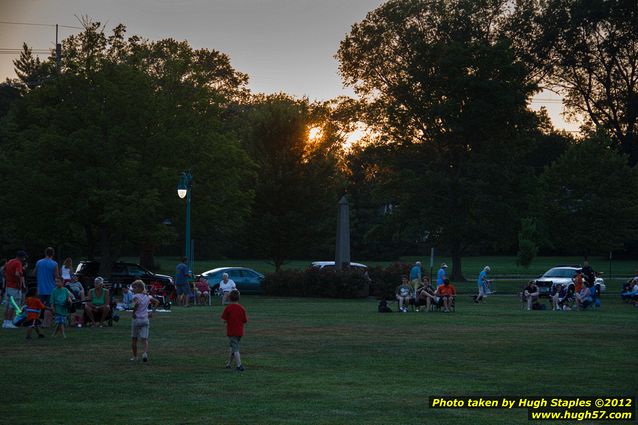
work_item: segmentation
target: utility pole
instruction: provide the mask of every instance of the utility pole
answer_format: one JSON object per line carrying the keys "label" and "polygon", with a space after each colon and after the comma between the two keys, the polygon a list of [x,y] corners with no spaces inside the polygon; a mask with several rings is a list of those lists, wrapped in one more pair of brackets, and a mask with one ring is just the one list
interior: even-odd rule
{"label": "utility pole", "polygon": [[56,31],[56,37],[55,35],[56,43],[56,58],[55,56],[56,62],[56,70],[58,74],[60,73],[61,63],[61,45],[59,42],[59,25],[57,24],[55,25]]}

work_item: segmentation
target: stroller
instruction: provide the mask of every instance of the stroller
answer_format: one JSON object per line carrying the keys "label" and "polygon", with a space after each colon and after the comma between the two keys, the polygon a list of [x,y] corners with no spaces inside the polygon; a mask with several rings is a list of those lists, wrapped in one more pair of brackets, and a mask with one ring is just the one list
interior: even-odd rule
{"label": "stroller", "polygon": [[155,298],[159,301],[162,308],[166,310],[170,310],[172,304],[171,299],[174,294],[170,289],[166,287],[163,283],[159,282],[153,282],[147,286],[147,290],[149,295]]}

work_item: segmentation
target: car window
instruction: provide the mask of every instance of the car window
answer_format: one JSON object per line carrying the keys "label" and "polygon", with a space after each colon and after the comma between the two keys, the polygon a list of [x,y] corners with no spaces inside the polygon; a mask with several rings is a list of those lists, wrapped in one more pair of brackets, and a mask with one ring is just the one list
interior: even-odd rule
{"label": "car window", "polygon": [[229,274],[229,278],[234,280],[241,277],[241,275],[240,270],[230,270],[226,272]]}
{"label": "car window", "polygon": [[550,278],[571,278],[575,275],[576,271],[577,270],[571,269],[551,269],[543,275],[543,277]]}
{"label": "car window", "polygon": [[128,265],[128,271],[129,275],[134,276],[144,276],[146,273],[146,271],[140,267],[136,265]]}
{"label": "car window", "polygon": [[249,278],[255,278],[257,277],[256,273],[253,272],[249,270],[241,270],[240,273],[242,277]]}
{"label": "car window", "polygon": [[126,267],[125,265],[121,264],[115,264],[112,269],[111,275],[126,275],[127,272]]}

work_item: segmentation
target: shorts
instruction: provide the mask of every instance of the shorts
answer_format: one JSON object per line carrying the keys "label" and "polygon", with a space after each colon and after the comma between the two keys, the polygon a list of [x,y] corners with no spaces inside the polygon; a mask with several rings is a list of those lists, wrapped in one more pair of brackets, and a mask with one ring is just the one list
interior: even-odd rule
{"label": "shorts", "polygon": [[6,288],[6,293],[7,309],[11,308],[15,308],[11,305],[13,304],[10,302],[10,297],[14,297],[13,298],[19,307],[23,300],[23,295],[21,290],[20,289],[12,288]]}
{"label": "shorts", "polygon": [[59,314],[55,314],[54,319],[56,324],[59,325],[66,325],[67,323],[67,316]]}
{"label": "shorts", "polygon": [[241,336],[229,336],[229,344],[231,351],[231,353],[234,353],[239,352]]}
{"label": "shorts", "polygon": [[22,326],[32,327],[33,328],[38,327],[42,324],[41,323],[40,319],[28,319],[30,320],[25,320],[25,321]]}
{"label": "shorts", "polygon": [[148,339],[149,334],[149,330],[150,324],[149,319],[133,319],[131,326],[131,337],[134,338]]}
{"label": "shorts", "polygon": [[190,296],[191,294],[191,290],[190,285],[186,284],[182,284],[184,285],[176,285],[177,295],[186,295]]}

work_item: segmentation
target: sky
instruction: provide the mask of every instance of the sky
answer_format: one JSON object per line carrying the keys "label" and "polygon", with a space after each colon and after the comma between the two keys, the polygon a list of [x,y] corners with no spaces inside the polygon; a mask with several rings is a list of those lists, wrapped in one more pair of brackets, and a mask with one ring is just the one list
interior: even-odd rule
{"label": "sky", "polygon": [[[24,41],[33,49],[52,49],[55,44],[55,24],[81,27],[78,17],[86,16],[105,25],[109,31],[119,23],[125,24],[129,36],[134,34],[154,40],[168,38],[188,41],[192,47],[214,49],[228,54],[234,68],[249,75],[249,88],[254,92],[270,93],[283,92],[299,97],[306,96],[313,100],[326,100],[342,95],[353,96],[353,90],[344,87],[338,72],[338,63],[334,57],[340,42],[350,30],[352,25],[362,20],[368,12],[382,4],[384,0],[0,0],[0,22],[11,22],[53,25],[49,26],[19,25],[0,23],[0,52],[4,49],[20,49]],[[555,126],[570,131],[579,129],[576,123],[565,123],[561,115],[563,109],[559,96],[544,91],[533,100],[532,108],[546,107]],[[12,61],[17,55],[0,53],[0,80],[15,77]],[[81,30],[61,27],[60,40]]]}

